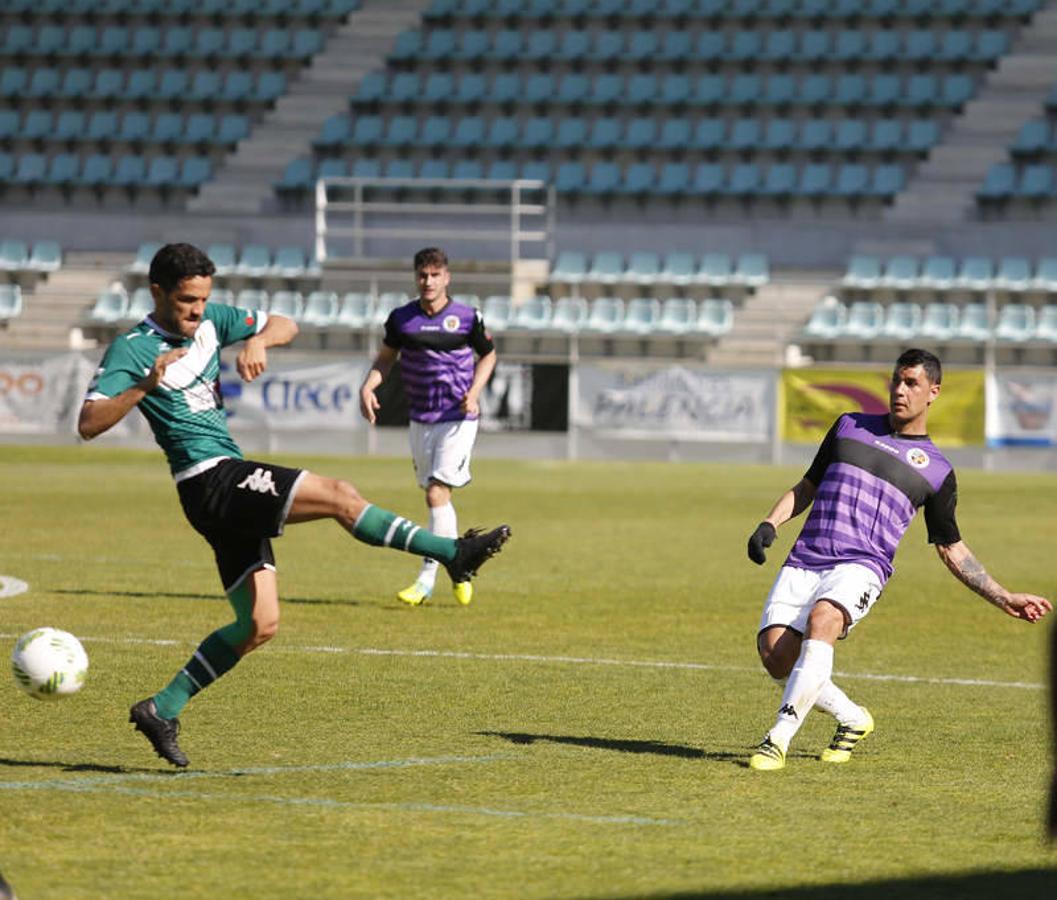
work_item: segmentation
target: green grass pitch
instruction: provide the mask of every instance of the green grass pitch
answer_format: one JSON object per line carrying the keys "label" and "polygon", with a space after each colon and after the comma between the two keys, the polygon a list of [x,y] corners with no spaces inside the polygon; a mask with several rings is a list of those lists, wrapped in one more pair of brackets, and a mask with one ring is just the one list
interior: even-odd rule
{"label": "green grass pitch", "polygon": [[[825,766],[814,758],[831,737],[831,720],[817,712],[805,722],[782,773],[755,773],[744,762],[772,720],[779,694],[756,660],[753,638],[763,597],[797,529],[787,525],[762,569],[745,559],[746,537],[799,469],[685,464],[476,461],[474,485],[456,495],[461,527],[510,522],[514,539],[481,573],[473,606],[459,608],[442,587],[430,606],[406,609],[393,596],[418,570],[414,558],[356,543],[331,522],[294,526],[276,544],[284,604],[280,634],[185,709],[181,742],[193,766],[180,774],[156,758],[127,722],[128,705],[164,685],[206,633],[229,620],[207,545],[185,523],[161,454],[91,448],[0,447],[0,573],[29,582],[29,592],[0,599],[0,629],[5,656],[21,632],[46,624],[80,635],[92,661],[88,684],[76,697],[45,704],[23,697],[8,674],[0,682],[0,869],[25,900],[92,898],[605,897],[972,898],[1056,896],[1057,854],[1043,840],[1042,817],[1052,751],[1046,712],[1046,623],[1033,627],[1007,618],[955,582],[927,545],[920,517],[906,535],[884,599],[837,653],[838,683],[872,710],[879,726],[846,766]],[[961,472],[959,519],[966,542],[1005,585],[1053,597],[1057,475]],[[407,459],[278,458],[349,479],[372,501],[422,521],[425,511]]]}

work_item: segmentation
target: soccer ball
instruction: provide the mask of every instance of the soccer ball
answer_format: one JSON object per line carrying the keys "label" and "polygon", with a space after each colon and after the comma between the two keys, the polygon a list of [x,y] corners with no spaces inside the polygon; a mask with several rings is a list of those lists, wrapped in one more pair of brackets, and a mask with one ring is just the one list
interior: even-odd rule
{"label": "soccer ball", "polygon": [[45,626],[28,632],[17,641],[11,659],[12,673],[17,684],[25,692],[38,700],[51,700],[75,693],[83,687],[88,671],[88,658],[81,644],[73,634]]}

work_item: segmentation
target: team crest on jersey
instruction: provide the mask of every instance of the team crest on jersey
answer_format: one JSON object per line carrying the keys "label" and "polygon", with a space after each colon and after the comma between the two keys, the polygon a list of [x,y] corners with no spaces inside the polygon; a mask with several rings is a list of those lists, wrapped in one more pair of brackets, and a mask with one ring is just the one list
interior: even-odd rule
{"label": "team crest on jersey", "polygon": [[919,469],[928,466],[930,459],[927,453],[923,450],[919,448],[912,448],[906,452],[906,458],[909,464]]}
{"label": "team crest on jersey", "polygon": [[442,327],[444,331],[451,333],[456,332],[460,325],[460,321],[457,315],[447,315],[442,322]]}

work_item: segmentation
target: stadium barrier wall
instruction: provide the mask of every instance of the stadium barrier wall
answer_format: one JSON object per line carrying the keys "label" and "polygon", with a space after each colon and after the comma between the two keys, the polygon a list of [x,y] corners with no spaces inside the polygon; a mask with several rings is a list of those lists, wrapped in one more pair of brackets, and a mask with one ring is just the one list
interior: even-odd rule
{"label": "stadium barrier wall", "polygon": [[[491,455],[610,458],[731,459],[762,462],[798,459],[819,441],[838,413],[849,410],[884,411],[887,407],[887,372],[881,369],[716,370],[705,367],[623,360],[565,365],[502,361],[482,398],[482,441]],[[403,428],[368,428],[359,414],[358,391],[371,360],[364,355],[321,361],[318,355],[273,353],[267,375],[246,386],[233,373],[233,353],[222,365],[222,389],[235,437],[249,450],[350,453],[406,453]],[[970,369],[945,372],[943,395],[930,416],[930,432],[941,446],[966,449],[969,463],[986,465],[1009,449],[1029,448],[1013,466],[1032,468],[1055,468],[1055,455],[1038,449],[1057,448],[1057,372]],[[97,363],[98,353],[0,353],[0,440],[76,441],[76,415]],[[150,446],[153,440],[141,416],[129,416],[102,438],[108,443]],[[383,386],[381,425],[403,426],[408,418],[395,372]]]}

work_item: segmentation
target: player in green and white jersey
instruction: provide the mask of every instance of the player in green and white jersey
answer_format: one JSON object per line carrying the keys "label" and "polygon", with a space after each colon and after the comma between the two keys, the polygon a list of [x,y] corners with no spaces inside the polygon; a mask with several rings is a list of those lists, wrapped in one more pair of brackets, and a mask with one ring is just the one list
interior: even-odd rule
{"label": "player in green and white jersey", "polygon": [[219,384],[219,352],[224,347],[242,341],[235,369],[247,383],[266,371],[268,348],[289,343],[297,334],[297,323],[283,316],[208,304],[215,267],[206,255],[190,244],[170,244],[158,250],[148,272],[155,310],[110,345],[86,394],[77,429],[87,441],[106,431],[138,406],[168,459],[186,517],[212,546],[224,589],[235,612],[235,621],[211,633],[166,687],[130,708],[130,721],[148,738],[159,756],[182,768],[189,762],[178,745],[179,715],[190,698],[234,667],[242,657],[274,636],[279,626],[279,598],[275,562],[270,539],[279,536],[286,524],[333,518],[359,541],[438,559],[456,581],[466,580],[509,539],[510,529],[504,525],[484,534],[471,529],[461,538],[440,537],[366,501],[350,483],[300,470],[245,459],[228,431]]}

